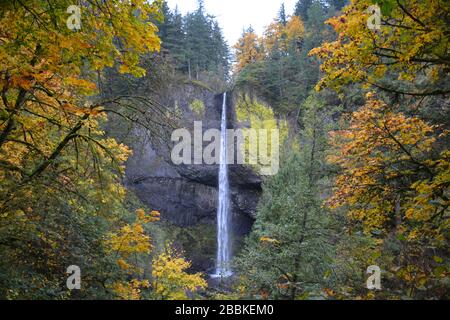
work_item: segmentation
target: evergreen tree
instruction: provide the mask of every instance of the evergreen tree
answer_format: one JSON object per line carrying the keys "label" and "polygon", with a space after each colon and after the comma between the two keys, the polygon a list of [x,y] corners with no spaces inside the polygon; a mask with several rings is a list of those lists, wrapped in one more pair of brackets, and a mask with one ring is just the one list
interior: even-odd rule
{"label": "evergreen tree", "polygon": [[332,268],[329,260],[333,255],[329,240],[330,215],[322,208],[322,202],[319,195],[319,186],[324,175],[324,152],[329,119],[328,113],[321,105],[320,101],[312,96],[303,107],[305,128],[301,131],[300,151],[290,151],[278,174],[270,179],[265,185],[252,232],[243,251],[237,260],[238,268],[242,274],[249,293],[258,294],[266,294],[271,298],[291,298],[306,297],[319,294],[321,290],[332,279],[329,275]]}
{"label": "evergreen tree", "polygon": [[285,8],[285,4],[283,2],[282,4],[279,12],[278,21],[284,26],[286,26],[287,22],[287,20]]}
{"label": "evergreen tree", "polygon": [[348,4],[348,0],[330,0],[328,1],[329,5],[333,6],[335,9],[340,10],[345,6]]}
{"label": "evergreen tree", "polygon": [[211,69],[218,72],[219,74],[223,74],[227,79],[230,71],[230,67],[229,63],[230,59],[230,53],[229,48],[223,36],[222,31],[217,21],[213,21],[212,38],[212,46],[213,50],[212,55],[213,56]]}
{"label": "evergreen tree", "polygon": [[199,79],[202,72],[206,72],[214,74],[220,79],[225,80],[229,77],[229,66],[230,56],[229,49],[218,23],[215,18],[206,14],[203,1],[199,1],[197,10],[183,17],[176,8],[174,12],[170,10],[166,2],[163,3],[163,12],[165,16],[165,21],[159,26],[163,49],[174,61],[175,67],[179,70],[188,75],[190,79]]}
{"label": "evergreen tree", "polygon": [[308,11],[310,7],[314,1],[312,0],[299,0],[296,4],[294,14],[302,18],[304,22],[308,20]]}

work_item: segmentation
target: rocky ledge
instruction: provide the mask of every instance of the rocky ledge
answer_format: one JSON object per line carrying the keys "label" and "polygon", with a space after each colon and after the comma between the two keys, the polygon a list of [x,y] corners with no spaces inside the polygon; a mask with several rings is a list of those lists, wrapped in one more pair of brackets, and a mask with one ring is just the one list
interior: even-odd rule
{"label": "rocky ledge", "polygon": [[[163,218],[181,227],[189,227],[201,224],[215,224],[218,196],[218,173],[219,169],[217,165],[174,165],[170,159],[170,142],[164,147],[154,145],[148,141],[134,146],[134,154],[127,164],[127,175],[126,183],[148,207],[161,212]],[[229,170],[232,207],[232,223],[234,236],[241,237],[249,232],[253,223],[261,190],[261,177],[256,174],[248,167],[237,165],[231,165]],[[189,90],[189,94],[174,94],[177,100],[167,102],[177,106],[181,109],[183,116],[183,125],[187,128],[193,127],[193,122],[201,120],[204,125],[203,131],[212,128],[220,128],[221,108],[223,96],[203,91],[199,94]],[[201,119],[191,111],[190,104],[195,99],[199,99],[204,103],[205,111]],[[228,117],[229,121],[228,127],[234,127],[234,114],[233,99],[229,99]]]}

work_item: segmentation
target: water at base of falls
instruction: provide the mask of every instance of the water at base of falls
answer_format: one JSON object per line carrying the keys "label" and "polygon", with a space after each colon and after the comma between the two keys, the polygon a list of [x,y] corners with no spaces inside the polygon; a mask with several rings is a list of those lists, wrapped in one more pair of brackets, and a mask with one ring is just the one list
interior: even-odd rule
{"label": "water at base of falls", "polygon": [[217,245],[218,243],[216,268],[215,273],[211,275],[211,278],[225,278],[229,277],[233,274],[231,270],[230,262],[231,258],[230,241],[230,216],[229,203],[230,205],[229,192],[228,170],[227,161],[227,108],[226,103],[228,94],[224,93],[223,99],[221,123],[221,151],[220,158],[219,181],[219,205],[217,213]]}
{"label": "water at base of falls", "polygon": [[220,274],[214,273],[216,274],[212,274],[211,273],[210,278],[215,279],[224,278],[228,278],[232,276],[233,274],[233,272],[232,271],[228,271]]}

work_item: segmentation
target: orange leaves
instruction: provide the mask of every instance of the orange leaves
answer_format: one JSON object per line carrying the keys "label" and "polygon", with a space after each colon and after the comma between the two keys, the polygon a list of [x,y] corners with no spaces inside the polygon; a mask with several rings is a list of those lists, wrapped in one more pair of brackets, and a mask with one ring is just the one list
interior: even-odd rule
{"label": "orange leaves", "polygon": [[135,212],[137,213],[138,221],[140,221],[143,223],[149,223],[156,222],[160,220],[160,213],[157,211],[152,211],[148,214],[147,215],[143,209],[139,209]]}
{"label": "orange leaves", "polygon": [[97,89],[97,87],[95,83],[88,81],[87,80],[75,77],[68,77],[65,79],[65,83],[71,88],[79,91],[87,95],[90,95],[94,93]]}
{"label": "orange leaves", "polygon": [[280,241],[279,241],[275,239],[273,239],[269,237],[261,237],[260,240],[262,243],[274,244],[276,245],[280,244]]}
{"label": "orange leaves", "polygon": [[[53,281],[53,270],[66,268],[61,265],[71,253],[64,252],[67,243],[63,241],[69,233],[80,232],[88,236],[80,238],[79,246],[80,252],[87,253],[109,235],[105,245],[118,265],[117,271],[124,279],[140,269],[129,259],[139,255],[146,256],[152,250],[151,240],[144,228],[144,223],[155,222],[160,218],[158,213],[145,214],[132,223],[122,226],[110,235],[112,225],[124,212],[123,202],[127,191],[119,179],[119,174],[124,172],[124,163],[131,153],[130,149],[111,138],[106,138],[101,121],[107,120],[101,105],[92,95],[97,91],[96,80],[106,66],[126,65],[134,75],[142,75],[139,58],[146,53],[159,50],[159,40],[154,18],[160,14],[159,1],[136,0],[86,1],[82,5],[82,29],[75,33],[66,26],[68,1],[49,1],[2,1],[0,19],[0,90],[2,94],[0,105],[0,130],[2,134],[0,145],[0,187],[2,216],[11,230],[2,230],[1,237],[7,239],[16,233],[23,235],[23,242],[40,240],[49,246],[42,255],[39,246],[33,246],[37,251],[39,270],[47,270],[51,266],[50,272],[38,271],[38,276],[49,283]],[[120,282],[115,285],[124,298],[139,298],[139,291],[150,283],[135,281],[130,283]],[[19,243],[4,254],[28,255],[31,249]],[[30,208],[19,219],[16,208]],[[99,259],[100,266],[109,265],[108,259]],[[70,226],[64,217],[65,213],[72,216]],[[62,254],[64,259],[56,259]]]}
{"label": "orange leaves", "polygon": [[296,16],[293,16],[288,22],[285,29],[286,34],[289,41],[293,41],[302,39],[304,37],[305,29],[303,22],[300,17]]}
{"label": "orange leaves", "polygon": [[123,259],[119,259],[118,258],[117,263],[121,269],[126,270],[132,269],[131,268],[131,266]]}
{"label": "orange leaves", "polygon": [[332,208],[347,206],[349,219],[361,224],[366,232],[382,231],[389,232],[394,224],[398,236],[411,243],[429,243],[437,248],[445,245],[445,235],[449,229],[448,217],[450,176],[450,153],[446,151],[437,156],[437,159],[430,160],[431,151],[437,139],[433,135],[436,128],[415,117],[408,117],[400,113],[394,113],[391,108],[369,94],[366,105],[352,115],[348,129],[335,132],[330,135],[330,142],[334,149],[333,153],[328,157],[328,161],[339,166],[342,171],[336,180],[333,195],[326,203]]}
{"label": "orange leaves", "polygon": [[281,40],[284,35],[284,30],[285,28],[282,23],[278,21],[274,21],[266,28],[263,39],[264,49],[266,54],[273,51],[274,50],[276,46],[281,46]]}
{"label": "orange leaves", "polygon": [[[66,103],[50,103],[56,113],[60,111],[59,117],[67,118],[67,111],[80,115],[76,106],[83,97],[93,95],[97,89],[95,83],[88,80],[95,71],[100,71],[106,66],[112,66],[117,63],[135,76],[144,75],[144,70],[139,67],[139,56],[145,53],[159,50],[160,41],[157,35],[157,28],[151,18],[160,17],[159,1],[124,1],[113,0],[105,2],[92,2],[83,7],[82,19],[83,23],[81,32],[73,32],[66,27],[67,13],[60,8],[66,6],[61,2],[55,3],[57,11],[48,2],[31,1],[26,7],[20,4],[4,6],[4,13],[0,19],[1,40],[0,51],[0,73],[6,75],[1,78],[1,88],[8,88],[6,96],[13,95],[12,89],[39,90],[41,98],[45,93],[47,101],[34,101],[41,107],[51,99]],[[37,18],[29,12],[39,12],[39,23],[35,23]],[[66,91],[71,92],[61,97],[61,93]],[[16,19],[17,15],[24,19]]]}
{"label": "orange leaves", "polygon": [[[444,48],[448,48],[448,38],[444,34],[449,31],[445,16],[441,13],[443,7],[449,9],[448,1],[440,0],[433,1],[426,4],[420,0],[407,1],[402,9],[398,4],[393,3],[389,14],[383,13],[383,20],[388,21],[382,24],[380,31],[375,32],[367,27],[369,15],[366,9],[374,3],[369,0],[354,0],[351,5],[346,8],[341,16],[331,18],[327,22],[338,33],[337,41],[325,43],[321,47],[311,50],[310,54],[318,57],[323,60],[322,69],[326,74],[317,86],[318,90],[327,87],[338,89],[349,82],[368,82],[373,83],[385,76],[390,71],[398,72],[400,80],[415,81],[418,71],[435,69],[429,76],[429,81],[436,81],[437,70],[441,70],[447,68],[449,63],[439,58],[446,55]],[[416,20],[405,14],[404,10],[415,15]]]}
{"label": "orange leaves", "polygon": [[237,62],[236,69],[237,72],[241,71],[246,65],[260,61],[275,50],[280,50],[284,52],[287,52],[290,45],[298,46],[298,42],[303,39],[305,32],[305,27],[300,17],[294,16],[289,19],[285,27],[280,21],[274,21],[266,27],[263,37],[260,37],[250,28],[245,32],[235,45]]}
{"label": "orange leaves", "polygon": [[260,43],[261,41],[258,36],[252,29],[248,29],[243,35],[238,41],[238,42],[234,47],[236,50],[236,61],[237,59],[236,71],[240,71],[248,64],[253,63],[262,59],[263,57],[262,49]]}
{"label": "orange leaves", "polygon": [[[366,104],[363,108],[352,114],[349,129],[335,132],[330,135],[330,142],[335,151],[328,158],[328,162],[341,166],[342,172],[337,178],[334,194],[328,202],[329,207],[335,208],[346,205],[350,207],[349,216],[355,220],[362,221],[369,230],[375,228],[383,229],[387,221],[394,215],[397,201],[397,181],[416,177],[417,170],[422,171],[425,165],[420,159],[430,151],[435,139],[431,134],[435,129],[418,118],[408,117],[400,113],[395,113],[386,105],[377,99],[370,93]],[[427,179],[410,185],[410,189],[420,193],[430,194],[429,188],[436,190]],[[413,213],[412,209],[406,209],[413,203],[420,203],[409,196],[408,200],[401,198],[403,212],[407,218],[412,217]],[[425,199],[423,203],[428,203],[429,199]]]}
{"label": "orange leaves", "polygon": [[10,83],[12,88],[20,88],[26,90],[32,89],[31,88],[33,84],[32,78],[28,77],[30,76],[22,75],[13,75],[10,79]]}
{"label": "orange leaves", "polygon": [[[93,154],[101,154],[106,157],[98,160],[104,163],[105,158],[111,155],[117,155],[116,162],[120,162],[129,154],[128,150],[109,141],[101,141],[103,132],[99,130],[99,120],[105,119],[100,108],[93,108],[85,101],[97,91],[96,85],[92,80],[97,74],[92,71],[102,70],[105,66],[113,66],[115,62],[126,64],[131,70],[136,71],[139,64],[139,54],[159,49],[156,27],[148,20],[149,16],[139,18],[135,15],[136,11],[153,15],[159,12],[158,6],[146,1],[125,2],[115,1],[91,3],[83,7],[83,26],[81,32],[73,32],[67,29],[65,23],[67,16],[65,11],[48,7],[48,2],[30,1],[26,8],[20,4],[14,6],[6,5],[0,20],[1,39],[0,52],[0,87],[5,93],[0,106],[8,102],[0,111],[1,117],[10,117],[22,126],[14,126],[8,133],[9,145],[18,143],[17,147],[2,148],[8,159],[20,158],[21,162],[18,167],[32,170],[55,150],[67,134],[81,122],[82,127],[71,137],[70,144],[79,136],[84,135],[83,142],[67,153],[62,149],[57,155],[69,159],[89,144],[87,155]],[[127,45],[127,50],[117,50],[118,38]],[[29,11],[39,12],[40,23],[36,23],[36,19]],[[103,142],[111,147],[110,151],[101,147]],[[55,6],[59,8],[65,5],[61,2],[55,2]],[[126,30],[121,28],[122,23],[132,29]],[[88,115],[89,121],[79,121]],[[15,19],[19,15],[23,19]]]}

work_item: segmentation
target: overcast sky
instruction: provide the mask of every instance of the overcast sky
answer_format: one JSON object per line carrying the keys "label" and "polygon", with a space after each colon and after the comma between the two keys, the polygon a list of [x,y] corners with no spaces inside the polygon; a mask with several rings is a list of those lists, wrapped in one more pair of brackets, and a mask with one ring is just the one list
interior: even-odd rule
{"label": "overcast sky", "polygon": [[[235,44],[242,33],[243,29],[251,26],[261,35],[265,27],[276,17],[280,7],[284,1],[287,15],[291,15],[294,10],[295,4],[298,0],[205,0],[205,8],[208,13],[215,16],[219,22],[230,47]],[[194,11],[197,7],[197,0],[167,0],[170,8],[174,9],[177,5],[179,10],[183,14]]]}

